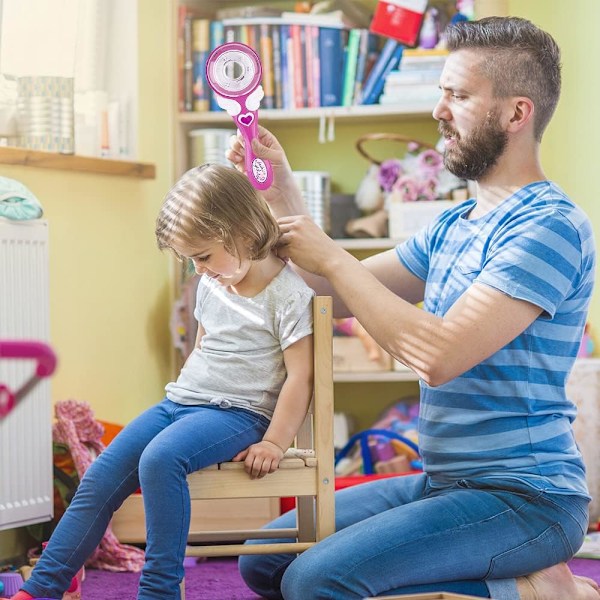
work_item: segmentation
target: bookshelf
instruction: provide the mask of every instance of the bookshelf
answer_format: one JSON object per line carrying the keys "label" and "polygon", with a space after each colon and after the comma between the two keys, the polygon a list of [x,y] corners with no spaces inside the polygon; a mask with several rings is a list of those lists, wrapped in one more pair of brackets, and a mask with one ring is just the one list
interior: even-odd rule
{"label": "bookshelf", "polygon": [[147,179],[154,179],[156,175],[156,169],[154,164],[123,160],[65,154],[32,150],[16,147],[0,147],[0,164],[4,164],[82,172]]}
{"label": "bookshelf", "polygon": [[[363,133],[377,131],[398,132],[434,143],[438,140],[437,125],[431,115],[434,105],[431,101],[410,105],[394,106],[378,104],[287,109],[265,109],[262,105],[259,114],[260,122],[270,129],[283,145],[294,170],[328,170],[331,175],[333,193],[354,193],[368,166],[364,159],[354,150],[354,142]],[[352,413],[359,428],[368,427],[380,411],[400,397],[418,395],[418,381],[413,373],[398,371],[335,373],[336,409]],[[181,111],[179,104],[178,69],[178,14],[179,2],[172,0],[171,29],[173,108],[172,117],[174,135],[173,172],[176,178],[190,166],[189,131],[199,128],[234,128],[231,119],[224,111]],[[293,11],[294,1],[277,2],[265,0],[256,2],[225,0],[219,2],[212,0],[190,1],[184,3],[209,19],[218,8],[238,6],[270,6]],[[350,239],[336,240],[340,245],[359,258],[394,247],[400,240],[382,239]],[[508,0],[476,0],[476,13],[478,17],[508,14]],[[335,123],[335,139],[324,144],[319,142],[318,129],[324,120]],[[376,0],[361,0],[363,4],[373,11]],[[393,152],[396,147],[382,148],[382,153]]]}

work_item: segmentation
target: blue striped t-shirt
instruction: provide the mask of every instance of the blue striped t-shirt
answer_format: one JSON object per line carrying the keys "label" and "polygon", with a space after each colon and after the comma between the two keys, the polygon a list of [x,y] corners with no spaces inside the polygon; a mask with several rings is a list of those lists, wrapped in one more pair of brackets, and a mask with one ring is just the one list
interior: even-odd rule
{"label": "blue striped t-shirt", "polygon": [[517,478],[549,492],[587,494],[584,465],[571,428],[577,409],[566,397],[565,384],[579,347],[594,282],[595,252],[592,228],[587,216],[553,182],[541,181],[525,186],[480,219],[468,220],[467,216],[476,203],[470,199],[445,212],[428,227],[397,247],[398,257],[412,273],[426,282],[424,310],[442,317],[471,284],[477,282],[541,307],[544,311],[525,331],[490,357],[453,380],[434,388],[421,381],[419,443],[425,469],[432,478],[433,485],[443,485],[462,478]]}

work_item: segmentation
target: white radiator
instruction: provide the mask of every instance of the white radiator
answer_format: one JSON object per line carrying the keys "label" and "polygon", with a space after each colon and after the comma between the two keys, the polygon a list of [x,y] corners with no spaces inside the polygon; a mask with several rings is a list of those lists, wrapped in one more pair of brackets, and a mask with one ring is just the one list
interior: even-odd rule
{"label": "white radiator", "polygon": [[[53,503],[51,413],[50,382],[44,378],[33,388],[0,423],[0,530],[46,521],[52,517]],[[0,219],[0,340],[22,340],[49,341],[48,227],[46,222],[41,220],[19,222]],[[35,361],[0,358],[0,381],[15,392],[35,371]]]}

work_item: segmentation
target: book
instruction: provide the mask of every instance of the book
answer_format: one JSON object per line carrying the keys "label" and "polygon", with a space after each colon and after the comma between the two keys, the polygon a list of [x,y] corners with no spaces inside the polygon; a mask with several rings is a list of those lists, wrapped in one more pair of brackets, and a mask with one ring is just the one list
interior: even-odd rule
{"label": "book", "polygon": [[382,93],[386,77],[391,71],[397,67],[401,59],[403,50],[403,46],[394,39],[389,38],[386,42],[364,85],[360,103],[364,105],[377,103],[379,97]]}
{"label": "book", "polygon": [[369,48],[369,39],[371,34],[365,29],[361,29],[356,70],[353,94],[353,104],[358,104],[365,75],[366,65]]}
{"label": "book", "polygon": [[184,110],[189,112],[193,110],[193,52],[192,29],[192,24],[193,18],[190,14],[186,14],[184,19],[183,30],[183,51],[184,55],[183,70],[183,90]]}
{"label": "book", "polygon": [[282,71],[282,55],[281,44],[280,25],[276,24],[271,27],[272,49],[273,79],[274,93],[274,108],[283,109]]}
{"label": "book", "polygon": [[340,106],[342,99],[343,72],[345,39],[344,30],[337,28],[321,27],[319,30],[319,50],[321,67],[320,94],[320,105],[324,107],[329,106]]}
{"label": "book", "polygon": [[361,32],[359,29],[351,29],[349,35],[344,70],[342,94],[342,106],[349,106],[353,104],[353,100],[357,63]]}
{"label": "book", "polygon": [[262,84],[264,92],[264,96],[262,106],[267,109],[271,109],[275,107],[274,79],[273,62],[272,25],[263,22],[259,27],[259,54],[262,65]]}
{"label": "book", "polygon": [[310,66],[310,70],[313,82],[313,99],[314,103],[312,106],[317,107],[321,107],[320,97],[321,99],[321,64],[319,48],[319,27],[315,26],[308,26],[308,33],[312,50],[312,62]]}
{"label": "book", "polygon": [[302,43],[301,39],[302,35],[302,25],[296,24],[290,26],[292,57],[293,87],[293,108],[302,108],[305,106],[303,98],[303,85],[304,77],[303,72],[305,68],[303,57]]}
{"label": "book", "polygon": [[[215,21],[211,21],[210,26],[210,50],[212,51],[224,43],[224,29],[222,21],[217,20]],[[211,90],[210,93],[210,111],[219,111],[221,110],[217,103],[215,91]]]}
{"label": "book", "polygon": [[194,18],[192,21],[192,65],[193,79],[192,88],[193,110],[199,112],[209,111],[210,103],[210,89],[207,82],[206,75],[206,65],[210,49],[210,20],[202,18]]}
{"label": "book", "polygon": [[293,107],[293,75],[290,67],[291,61],[291,50],[290,25],[282,23],[279,28],[280,39],[281,67],[281,82],[282,108],[289,109]]}

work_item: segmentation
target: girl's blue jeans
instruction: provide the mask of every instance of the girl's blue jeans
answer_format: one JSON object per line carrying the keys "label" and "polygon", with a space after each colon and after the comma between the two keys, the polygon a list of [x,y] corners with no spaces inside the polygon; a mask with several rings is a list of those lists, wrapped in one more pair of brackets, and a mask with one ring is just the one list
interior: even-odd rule
{"label": "girl's blue jeans", "polygon": [[179,584],[184,575],[183,562],[190,519],[190,499],[186,478],[189,473],[213,464],[229,460],[240,451],[261,440],[269,420],[249,411],[210,405],[196,406],[179,405],[166,399],[145,412],[125,427],[88,469],[68,509],[61,519],[24,589],[33,596],[60,599],[69,586],[72,578],[99,543],[113,514],[128,496],[142,486],[147,532],[146,561],[139,583],[138,600],[180,600]]}
{"label": "girl's blue jeans", "polygon": [[[336,520],[337,532],[299,555],[252,555],[239,557],[240,571],[248,586],[265,598],[292,600],[358,600],[366,597],[441,591],[446,591],[502,600],[518,600],[516,578],[570,559],[580,546],[587,530],[587,499],[571,495],[548,494],[518,480],[495,482],[494,486],[477,479],[460,480],[442,489],[432,489],[426,474],[379,480],[336,492]],[[266,527],[294,527],[296,513],[292,510]],[[247,543],[266,543],[262,540]]]}

